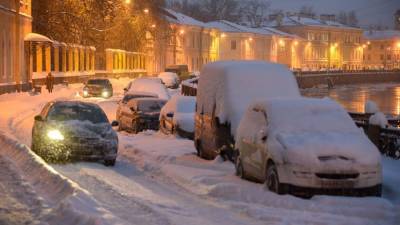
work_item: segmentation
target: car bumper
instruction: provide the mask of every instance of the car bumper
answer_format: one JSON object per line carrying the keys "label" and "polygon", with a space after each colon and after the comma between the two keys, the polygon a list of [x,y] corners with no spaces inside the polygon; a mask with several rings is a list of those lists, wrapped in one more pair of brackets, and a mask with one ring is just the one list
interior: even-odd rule
{"label": "car bumper", "polygon": [[286,191],[291,194],[298,196],[310,197],[314,195],[321,195],[344,196],[352,196],[356,197],[373,196],[380,196],[381,194],[381,188],[382,188],[381,184],[378,184],[373,186],[361,188],[314,188],[297,186],[289,184],[283,184],[284,186],[287,190]]}
{"label": "car bumper", "polygon": [[58,152],[64,155],[69,159],[80,160],[104,160],[102,159],[109,160],[117,158],[117,149],[118,149],[117,145],[109,143],[89,144],[74,144],[56,143],[52,143],[46,148],[48,152],[49,151]]}
{"label": "car bumper", "polygon": [[[291,166],[278,166],[278,171],[280,182],[297,187],[301,187],[314,189],[327,190],[352,190],[368,188],[373,187],[382,183],[382,179],[381,168],[375,167],[363,168],[360,170],[349,170],[331,171],[323,170],[308,172],[301,172],[304,171],[308,171],[299,167]],[[349,177],[353,174],[358,174],[357,176]],[[322,177],[319,175],[321,174],[325,175]],[[335,176],[335,178],[329,177],[331,176]]]}

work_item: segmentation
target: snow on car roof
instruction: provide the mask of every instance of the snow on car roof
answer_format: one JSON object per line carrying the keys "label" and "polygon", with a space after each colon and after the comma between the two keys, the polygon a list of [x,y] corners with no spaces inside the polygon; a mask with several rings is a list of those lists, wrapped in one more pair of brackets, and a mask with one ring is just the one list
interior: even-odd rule
{"label": "snow on car roof", "polygon": [[127,93],[145,92],[157,94],[159,98],[168,100],[170,97],[168,91],[159,78],[153,79],[144,78],[140,78],[133,81],[132,82],[130,89]]}
{"label": "snow on car roof", "polygon": [[219,119],[221,123],[227,122],[231,124],[231,132],[235,135],[236,129],[243,114],[250,103],[257,99],[261,99],[275,97],[300,97],[300,94],[296,79],[291,71],[284,65],[271,63],[260,61],[221,61],[212,63],[206,65],[202,71],[198,86],[198,110],[211,115],[215,108],[215,114]]}

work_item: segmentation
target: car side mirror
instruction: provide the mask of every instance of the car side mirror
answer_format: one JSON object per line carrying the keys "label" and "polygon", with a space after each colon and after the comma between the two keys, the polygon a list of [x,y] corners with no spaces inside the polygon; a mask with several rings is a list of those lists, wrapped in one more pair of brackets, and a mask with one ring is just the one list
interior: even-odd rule
{"label": "car side mirror", "polygon": [[115,127],[119,126],[119,122],[115,120],[111,122],[111,126],[114,127]]}
{"label": "car side mirror", "polygon": [[44,121],[43,117],[40,115],[36,115],[34,118],[35,121],[39,121],[40,122]]}
{"label": "car side mirror", "polygon": [[170,118],[173,118],[174,114],[173,112],[169,112],[171,113],[167,113],[166,116]]}

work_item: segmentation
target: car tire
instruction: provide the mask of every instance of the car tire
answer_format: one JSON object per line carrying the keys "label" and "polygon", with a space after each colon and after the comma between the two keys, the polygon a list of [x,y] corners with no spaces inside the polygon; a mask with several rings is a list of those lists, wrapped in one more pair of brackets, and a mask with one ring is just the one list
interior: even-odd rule
{"label": "car tire", "polygon": [[113,167],[115,165],[116,161],[116,159],[113,159],[109,160],[104,160],[104,165],[107,167]]}
{"label": "car tire", "polygon": [[246,179],[245,171],[243,166],[242,159],[241,161],[240,157],[238,157],[235,164],[236,174],[236,175],[242,179]]}
{"label": "car tire", "polygon": [[272,163],[268,163],[266,170],[265,186],[267,189],[280,195],[285,194],[284,186],[280,183],[278,174],[277,169],[274,163],[270,162]]}

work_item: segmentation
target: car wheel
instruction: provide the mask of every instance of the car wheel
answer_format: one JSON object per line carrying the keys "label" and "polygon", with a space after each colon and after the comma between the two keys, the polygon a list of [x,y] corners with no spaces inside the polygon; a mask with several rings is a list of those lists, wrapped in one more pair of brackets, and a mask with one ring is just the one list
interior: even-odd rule
{"label": "car wheel", "polygon": [[111,159],[113,160],[104,160],[104,165],[108,167],[110,166],[114,166],[116,162],[116,159]]}
{"label": "car wheel", "polygon": [[285,194],[285,192],[282,184],[280,183],[278,173],[276,167],[273,163],[268,163],[267,169],[266,170],[266,174],[265,185],[267,189],[278,194]]}
{"label": "car wheel", "polygon": [[236,171],[236,175],[242,179],[245,179],[246,178],[244,169],[243,164],[240,158],[238,157],[235,164]]}

